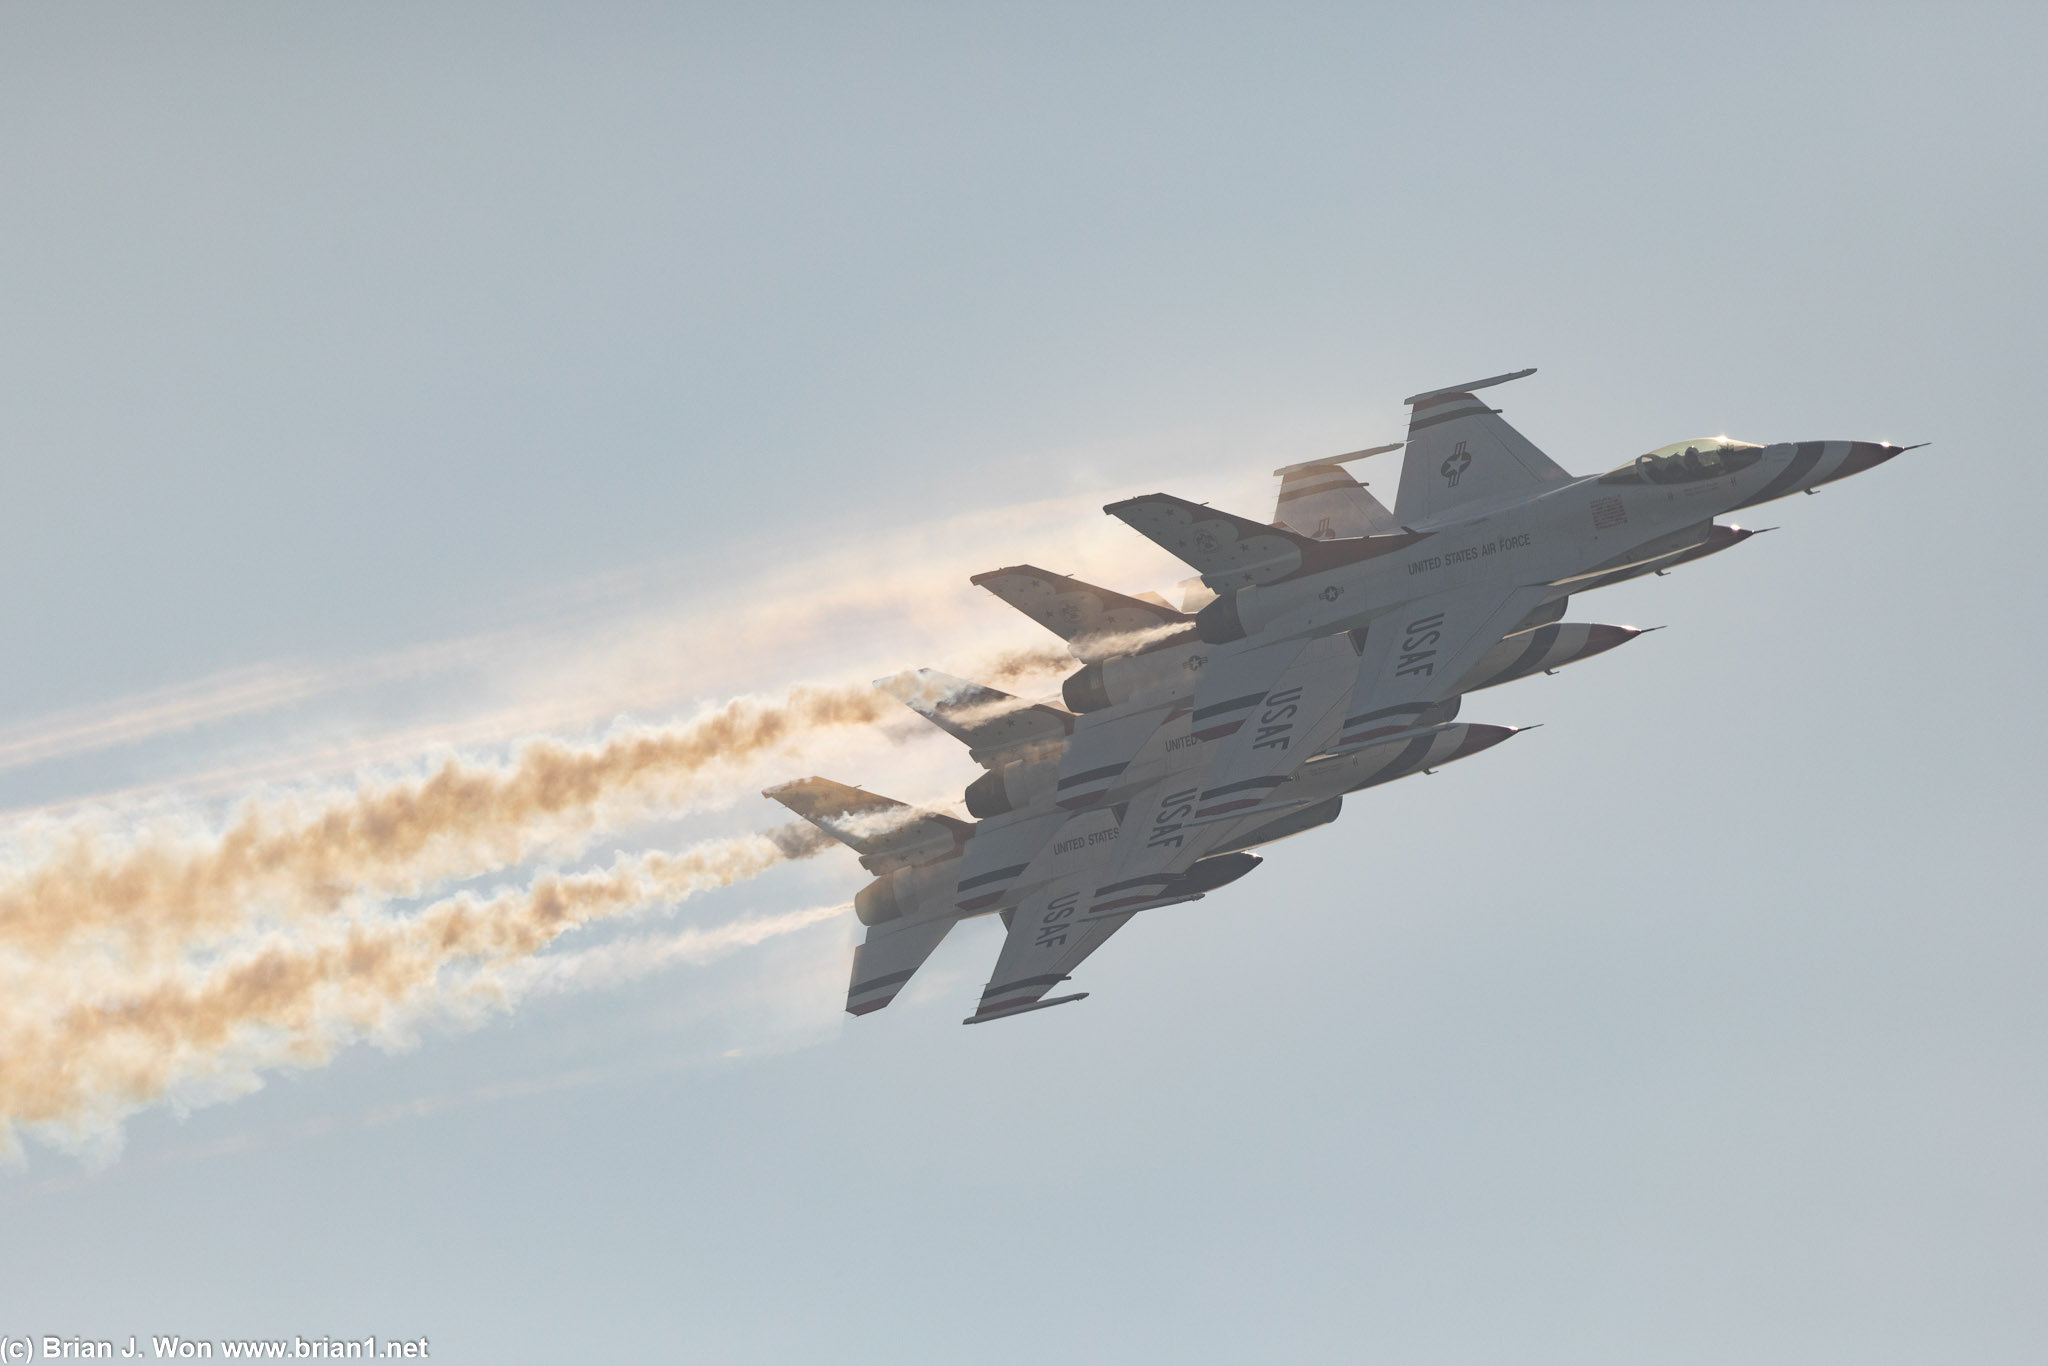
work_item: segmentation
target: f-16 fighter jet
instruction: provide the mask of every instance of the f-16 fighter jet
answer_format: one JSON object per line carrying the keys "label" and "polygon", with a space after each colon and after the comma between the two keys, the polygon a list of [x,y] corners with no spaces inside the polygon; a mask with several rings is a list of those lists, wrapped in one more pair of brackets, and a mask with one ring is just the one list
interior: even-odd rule
{"label": "f-16 fighter jet", "polygon": [[[1716,516],[1862,472],[1908,449],[1872,442],[1818,441],[1765,445],[1708,437],[1659,448],[1600,476],[1572,477],[1476,396],[1476,391],[1532,374],[1526,370],[1414,395],[1396,506],[1359,535],[1320,539],[1159,493],[1112,504],[1105,509],[1191,565],[1217,596],[1196,615],[1196,637],[1207,647],[1237,647],[1205,665],[1192,697],[1195,734],[1209,740],[1241,734],[1283,693],[1292,699],[1311,747],[1335,751],[1389,740],[1440,721],[1461,693],[1620,643],[1632,630],[1558,624],[1567,596],[1674,566],[1735,545],[1753,532],[1713,521]],[[1287,781],[1290,756],[1252,728],[1252,742],[1215,750],[1196,815],[1216,816]],[[1349,637],[1358,653],[1356,675],[1343,687],[1311,663],[1332,637]],[[1317,478],[1319,493],[1347,477],[1335,463]]]}
{"label": "f-16 fighter jet", "polygon": [[1900,448],[1846,442],[1763,448],[1719,438],[1665,447],[1605,476],[1574,481],[1471,394],[1519,373],[1416,396],[1400,496],[1389,511],[1343,468],[1394,446],[1286,467],[1274,523],[1263,525],[1158,494],[1109,508],[1202,572],[1181,611],[1152,594],[1131,598],[1025,565],[974,580],[1063,637],[1083,665],[1062,690],[1069,710],[1032,704],[923,670],[883,684],[966,745],[988,771],[966,793],[975,826],[815,778],[768,793],[854,847],[876,879],[855,902],[869,935],[857,953],[847,1009],[863,1014],[891,1001],[958,918],[1000,912],[1009,933],[973,1023],[1082,998],[1046,994],[1136,911],[1193,899],[1248,872],[1259,860],[1244,851],[1335,820],[1343,794],[1463,757],[1515,733],[1509,728],[1453,724],[1462,694],[1597,654],[1639,634],[1632,628],[1561,622],[1568,595],[1713,554],[1753,533],[1712,524],[1714,514],[1868,468]]}
{"label": "f-16 fighter jet", "polygon": [[[1336,820],[1343,795],[1475,754],[1515,733],[1511,727],[1455,725],[1303,765],[1300,777],[1263,800],[1197,827],[1189,820],[1206,758],[1189,736],[1187,690],[1167,667],[1165,687],[1133,688],[1122,701],[1084,717],[924,669],[878,684],[963,743],[988,771],[966,790],[973,825],[817,777],[787,784],[765,793],[856,850],[875,880],[856,897],[857,917],[870,928],[856,956],[846,1009],[858,1015],[887,1006],[958,919],[1000,912],[1009,933],[973,1023],[1083,998],[1085,993],[1046,1000],[1046,993],[1138,911],[1199,899],[1258,865],[1248,850]],[[1190,635],[1181,614],[1054,575],[1057,597],[1008,585],[1035,605],[1075,598],[1049,616],[1081,657],[1102,654],[1106,635]],[[1084,796],[1062,795],[1063,774],[1080,767]],[[1115,775],[1099,779],[1100,758],[1121,752]]]}
{"label": "f-16 fighter jet", "polygon": [[[1253,811],[1197,828],[1188,823],[1198,782],[1173,789],[1170,775],[1146,787],[1133,802],[1053,814],[1050,838],[1023,822],[966,822],[815,776],[770,789],[765,794],[854,849],[875,879],[855,897],[855,912],[868,931],[856,952],[846,1009],[861,1015],[888,1005],[958,920],[993,913],[1003,918],[1007,938],[972,1024],[1085,998],[1086,992],[1045,1000],[1047,993],[1137,912],[1192,901],[1250,872],[1261,860],[1245,851],[1336,820],[1344,794],[1440,766],[1490,747],[1516,733],[1511,727],[1461,724],[1305,765],[1299,783]],[[1004,857],[1023,857],[1020,865],[984,872],[974,871]],[[1131,877],[1117,875],[1141,864],[1152,871]],[[1183,769],[1199,771],[1199,759],[1190,757]],[[979,859],[977,845],[997,852]]]}

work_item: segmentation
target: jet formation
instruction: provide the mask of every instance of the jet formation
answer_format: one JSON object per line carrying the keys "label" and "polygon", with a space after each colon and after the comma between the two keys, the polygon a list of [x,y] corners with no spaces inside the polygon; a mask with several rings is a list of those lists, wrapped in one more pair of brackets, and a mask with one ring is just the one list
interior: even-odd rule
{"label": "jet formation", "polygon": [[[1081,1000],[1087,993],[1049,994],[1137,913],[1200,899],[1246,875],[1263,861],[1250,851],[1337,820],[1347,796],[1478,754],[1527,729],[1459,720],[1463,695],[1602,654],[1644,633],[1634,627],[1563,621],[1571,597],[1718,554],[1758,533],[1716,518],[1865,471],[1912,447],[1845,439],[1757,444],[1714,436],[1661,446],[1601,475],[1571,476],[1477,395],[1534,373],[1527,369],[1410,396],[1406,441],[1282,468],[1276,516],[1263,523],[1159,492],[1104,508],[1196,570],[1179,608],[1153,592],[1129,596],[1025,564],[994,570],[971,580],[1062,638],[1080,666],[1062,685],[1063,706],[1037,703],[925,668],[879,681],[878,685],[963,744],[985,771],[964,791],[971,822],[812,776],[764,793],[853,849],[873,879],[853,902],[866,936],[855,952],[846,1009],[857,1016],[886,1007],[960,919],[999,914],[1007,935],[969,1025]],[[1390,511],[1344,466],[1405,448],[1396,501]]]}

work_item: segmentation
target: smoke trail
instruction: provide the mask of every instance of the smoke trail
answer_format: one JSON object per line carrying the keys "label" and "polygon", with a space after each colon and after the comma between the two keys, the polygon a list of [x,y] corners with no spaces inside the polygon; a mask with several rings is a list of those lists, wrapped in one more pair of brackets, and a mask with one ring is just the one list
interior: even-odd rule
{"label": "smoke trail", "polygon": [[538,739],[522,747],[508,767],[483,766],[452,758],[424,779],[367,788],[309,813],[290,802],[249,805],[218,838],[193,847],[146,836],[133,847],[111,848],[97,832],[82,824],[60,833],[47,857],[0,885],[0,946],[46,955],[66,940],[118,941],[142,954],[180,948],[244,925],[243,904],[259,899],[275,914],[332,911],[348,894],[411,895],[439,880],[516,864],[539,849],[602,826],[682,804],[708,768],[731,767],[822,728],[869,724],[889,714],[889,700],[864,687],[799,687],[775,702],[741,698],[681,726],[624,729],[591,748]]}
{"label": "smoke trail", "polygon": [[609,988],[645,978],[680,964],[697,965],[844,914],[850,906],[843,904],[748,917],[711,927],[690,927],[667,935],[641,935],[577,952],[530,959],[506,968],[501,983],[511,998]]}
{"label": "smoke trail", "polygon": [[0,770],[187,729],[245,712],[282,706],[312,695],[319,682],[309,669],[259,666],[229,672],[186,685],[169,688],[110,707],[92,707],[40,718],[33,723],[0,729]]}
{"label": "smoke trail", "polygon": [[1075,657],[1063,648],[1041,646],[1006,651],[996,654],[973,672],[975,678],[993,685],[1013,683],[1021,679],[1040,676],[1073,668],[1076,662]]}
{"label": "smoke trail", "polygon": [[[757,835],[703,845],[678,855],[644,853],[585,874],[544,874],[529,887],[484,897],[460,893],[405,919],[353,918],[349,923],[272,935],[209,966],[161,972],[114,995],[83,993],[75,980],[42,983],[44,996],[11,995],[0,1006],[0,1150],[12,1150],[18,1126],[76,1138],[105,1129],[184,1082],[252,1084],[261,1069],[320,1064],[341,1046],[432,1007],[507,1005],[520,988],[547,981],[546,970],[510,971],[572,928],[751,878],[792,856],[776,840]],[[678,955],[752,943],[815,923],[831,912],[822,909],[711,930]]]}
{"label": "smoke trail", "polygon": [[1101,633],[1089,636],[1076,645],[1085,648],[1085,656],[1092,660],[1103,661],[1131,656],[1167,643],[1193,643],[1199,638],[1191,623],[1183,621],[1113,633]]}
{"label": "smoke trail", "polygon": [[[147,826],[123,838],[109,818],[43,823],[0,874],[0,1148],[9,1151],[21,1126],[62,1138],[114,1132],[121,1116],[179,1087],[248,1088],[265,1067],[318,1064],[340,1046],[423,1010],[503,1008],[524,989],[557,989],[575,976],[626,972],[621,951],[577,967],[514,969],[573,926],[752,877],[784,859],[807,857],[829,842],[805,825],[700,847],[681,855],[646,854],[593,873],[542,876],[528,890],[444,898],[409,919],[378,915],[377,901],[422,894],[440,881],[507,867],[614,827],[728,793],[747,764],[835,728],[860,728],[898,714],[895,700],[864,684],[796,687],[776,698],[742,697],[675,725],[620,727],[592,746],[535,738],[498,765],[453,758],[424,778],[359,787],[347,796],[246,802],[219,833],[196,835]],[[792,931],[823,916],[817,911],[682,936],[657,955],[668,962]],[[1002,680],[1048,672],[1072,661],[1060,650],[1014,650],[980,670]]]}
{"label": "smoke trail", "polygon": [[[685,805],[706,795],[707,780],[733,776],[740,765],[825,729],[868,725],[895,714],[895,702],[867,685],[797,686],[778,699],[739,698],[681,725],[623,728],[595,746],[578,747],[544,739],[527,742],[505,767],[449,760],[427,779],[369,787],[310,812],[291,801],[246,805],[226,830],[212,839],[181,840],[148,830],[132,842],[112,841],[88,823],[73,822],[48,837],[45,855],[0,881],[0,949],[47,958],[69,945],[144,961],[184,952],[250,925],[255,910],[291,920],[331,913],[351,896],[415,896],[438,882],[518,864],[537,851]],[[1039,673],[1068,661],[1059,651],[1015,651],[993,662],[1000,677]]]}
{"label": "smoke trail", "polygon": [[[1114,484],[896,525],[864,523],[857,534],[821,528],[785,542],[773,568],[741,585],[720,579],[717,594],[702,592],[710,564],[680,559],[562,585],[520,604],[524,624],[342,662],[284,659],[0,726],[0,771],[145,742],[168,734],[255,720],[284,706],[424,683],[443,697],[460,694],[466,714],[452,726],[474,743],[498,743],[533,730],[667,708],[694,695],[737,691],[759,676],[803,676],[819,669],[864,671],[896,662],[884,640],[952,650],[987,633],[986,599],[965,581],[987,565],[989,545],[1029,546],[1029,557],[1105,583],[1156,576],[1167,560],[1152,544],[1119,531],[1103,537],[1099,507],[1125,480]],[[876,556],[877,537],[887,539],[896,553]],[[1176,453],[1171,467],[1185,474],[1185,453]],[[450,727],[444,714],[429,729]]]}

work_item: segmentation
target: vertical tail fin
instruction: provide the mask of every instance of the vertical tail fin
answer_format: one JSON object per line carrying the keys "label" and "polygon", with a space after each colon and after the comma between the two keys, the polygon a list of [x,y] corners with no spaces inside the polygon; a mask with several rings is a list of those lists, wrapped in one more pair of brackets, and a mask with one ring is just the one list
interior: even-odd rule
{"label": "vertical tail fin", "polygon": [[1399,442],[1328,459],[1284,466],[1273,471],[1282,481],[1273,523],[1318,540],[1349,538],[1398,531],[1393,514],[1341,465],[1346,462],[1399,449]]}
{"label": "vertical tail fin", "polygon": [[1409,397],[1411,418],[1395,513],[1401,525],[1420,526],[1458,511],[1461,507],[1570,480],[1571,476],[1481,400],[1472,391],[1524,377],[1534,370],[1525,370]]}

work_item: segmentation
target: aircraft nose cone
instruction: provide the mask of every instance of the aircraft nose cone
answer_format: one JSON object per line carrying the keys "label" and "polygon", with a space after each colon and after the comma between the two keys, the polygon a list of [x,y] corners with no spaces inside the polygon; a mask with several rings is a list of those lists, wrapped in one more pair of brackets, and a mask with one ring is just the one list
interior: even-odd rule
{"label": "aircraft nose cone", "polygon": [[1613,648],[1634,638],[1642,632],[1636,628],[1603,624],[1594,624],[1588,629],[1584,655],[1588,656]]}
{"label": "aircraft nose cone", "polygon": [[1887,461],[1901,453],[1903,448],[1882,443],[1853,442],[1847,456],[1832,478],[1837,479],[1863,472]]}

